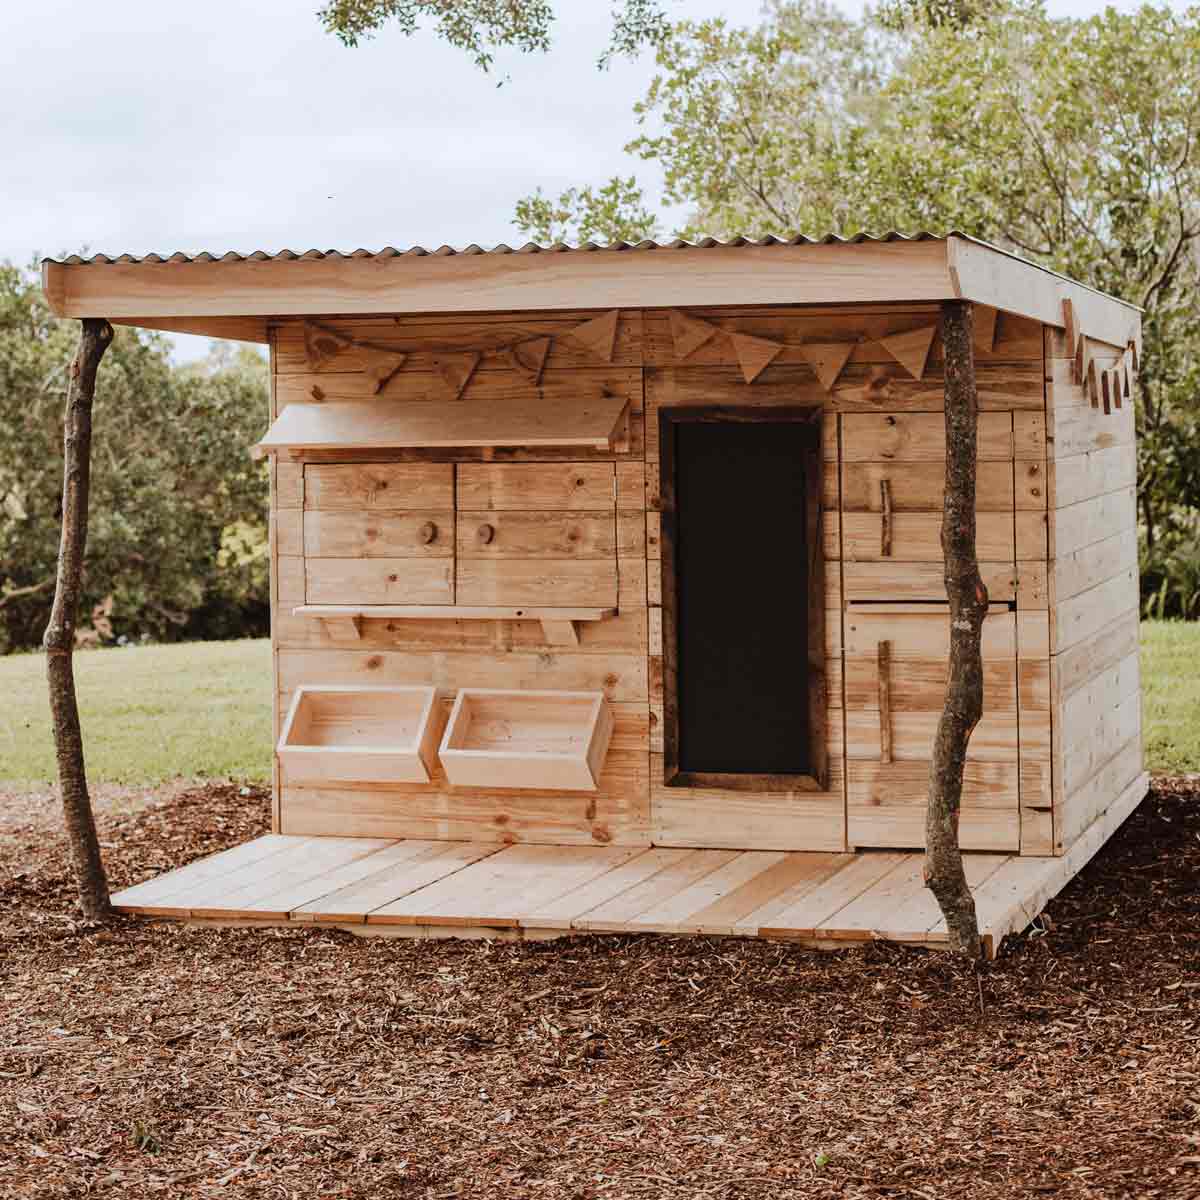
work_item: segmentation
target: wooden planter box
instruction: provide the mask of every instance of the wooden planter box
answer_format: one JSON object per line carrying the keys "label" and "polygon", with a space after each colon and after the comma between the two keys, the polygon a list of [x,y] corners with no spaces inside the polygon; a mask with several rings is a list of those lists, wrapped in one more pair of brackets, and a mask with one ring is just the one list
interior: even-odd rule
{"label": "wooden planter box", "polygon": [[465,689],[459,691],[438,753],[449,782],[455,786],[522,788],[561,790],[596,790],[612,733],[613,717],[607,701],[601,693],[586,692]]}
{"label": "wooden planter box", "polygon": [[280,761],[292,779],[390,783],[430,781],[439,730],[435,688],[419,686],[303,686],[296,689],[277,748]]}

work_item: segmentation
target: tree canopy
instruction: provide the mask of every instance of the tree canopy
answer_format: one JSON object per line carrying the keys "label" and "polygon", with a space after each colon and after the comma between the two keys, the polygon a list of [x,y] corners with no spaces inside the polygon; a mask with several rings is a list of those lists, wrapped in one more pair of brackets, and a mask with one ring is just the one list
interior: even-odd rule
{"label": "tree canopy", "polygon": [[[466,51],[483,71],[491,70],[496,49],[514,48],[526,53],[547,51],[551,47],[556,13],[551,0],[331,0],[318,14],[327,30],[352,47],[390,25],[411,36],[429,22],[437,35],[453,47]],[[611,37],[598,62],[602,67],[616,54],[632,54],[647,44],[662,40],[670,28],[658,0],[622,0],[613,8]]]}
{"label": "tree canopy", "polygon": [[[95,408],[91,494],[84,594],[84,619],[101,636],[236,636],[267,628],[266,469],[250,460],[245,448],[260,435],[268,414],[265,359],[250,348],[221,347],[206,362],[173,368],[165,337],[120,327],[103,363]],[[53,318],[32,272],[0,263],[0,423],[13,435],[0,439],[0,651],[39,644],[49,609],[55,573],[63,473],[62,412],[68,371],[78,334],[76,323]]]}

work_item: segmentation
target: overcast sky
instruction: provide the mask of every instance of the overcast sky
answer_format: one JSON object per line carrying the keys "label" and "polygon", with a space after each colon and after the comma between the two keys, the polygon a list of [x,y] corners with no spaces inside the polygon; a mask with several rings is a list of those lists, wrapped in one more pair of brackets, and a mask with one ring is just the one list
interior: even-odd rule
{"label": "overcast sky", "polygon": [[[498,73],[512,76],[503,87],[430,35],[406,38],[392,31],[350,50],[324,31],[315,16],[321,0],[35,0],[0,0],[0,257],[26,262],[36,255],[92,251],[119,252],[335,248],[487,243],[517,239],[510,222],[516,200],[539,184],[549,193],[636,169],[654,196],[658,175],[621,152],[634,130],[630,107],[654,73],[651,55],[598,72],[594,63],[607,38],[611,0],[562,0],[555,48],[548,56],[504,56]],[[665,0],[673,18],[724,15],[739,24],[755,20],[759,0]],[[1053,13],[1085,14],[1104,7],[1093,0],[1052,0]],[[190,339],[180,341],[181,356],[198,352]]]}

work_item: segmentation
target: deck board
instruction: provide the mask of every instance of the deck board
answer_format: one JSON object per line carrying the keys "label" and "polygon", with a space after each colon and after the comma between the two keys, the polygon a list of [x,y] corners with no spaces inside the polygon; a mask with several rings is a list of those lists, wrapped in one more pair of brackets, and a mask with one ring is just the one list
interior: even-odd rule
{"label": "deck board", "polygon": [[[369,915],[409,894],[451,875],[496,852],[500,848],[493,844],[417,841],[397,843],[397,862],[300,905],[291,911],[292,919],[339,923],[365,923]],[[399,853],[400,847],[407,847],[410,852],[407,856]]]}
{"label": "deck board", "polygon": [[[247,916],[287,919],[288,905],[281,908],[267,903],[270,897],[285,890],[294,898],[297,892],[306,893],[306,899],[320,894],[320,886],[314,882],[327,872],[368,856],[394,843],[392,839],[306,837],[298,840],[297,844],[269,857],[260,864],[254,864],[214,881],[207,881],[173,898],[173,902],[184,905],[192,917],[230,917]],[[231,885],[236,875],[237,886]]]}
{"label": "deck board", "polygon": [[[441,936],[534,936],[578,932],[650,932],[768,937],[830,947],[879,938],[935,946],[947,943],[946,927],[931,893],[923,886],[921,854],[884,851],[837,853],[597,846],[501,845],[466,842],[268,835],[122,890],[112,897],[115,909],[140,915],[264,924],[330,924],[368,932]],[[981,934],[991,955],[1005,934],[1024,927],[1084,864],[1140,799],[1137,781],[1106,820],[1060,859],[977,853],[963,856],[967,878],[976,897]]]}

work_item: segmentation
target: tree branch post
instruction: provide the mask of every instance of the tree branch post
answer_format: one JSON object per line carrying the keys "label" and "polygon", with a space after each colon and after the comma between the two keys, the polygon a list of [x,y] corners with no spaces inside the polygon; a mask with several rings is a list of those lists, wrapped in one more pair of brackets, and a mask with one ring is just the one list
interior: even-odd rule
{"label": "tree branch post", "polygon": [[979,573],[976,538],[977,424],[978,406],[973,351],[973,315],[969,302],[951,301],[942,305],[941,328],[945,365],[945,484],[941,540],[944,558],[944,580],[949,602],[950,650],[945,701],[933,744],[926,826],[925,883],[933,892],[945,918],[951,947],[978,959],[981,947],[975,903],[965,876],[958,834],[965,760],[970,737],[983,712],[982,626],[988,610],[988,593]]}
{"label": "tree branch post", "polygon": [[82,319],[80,341],[70,369],[64,420],[64,474],[61,535],[53,604],[43,643],[46,653],[50,705],[65,826],[83,914],[89,920],[97,920],[109,913],[109,890],[98,841],[86,777],[81,730],[73,668],[76,621],[80,599],[88,517],[93,400],[98,366],[114,335],[112,327],[105,319]]}

